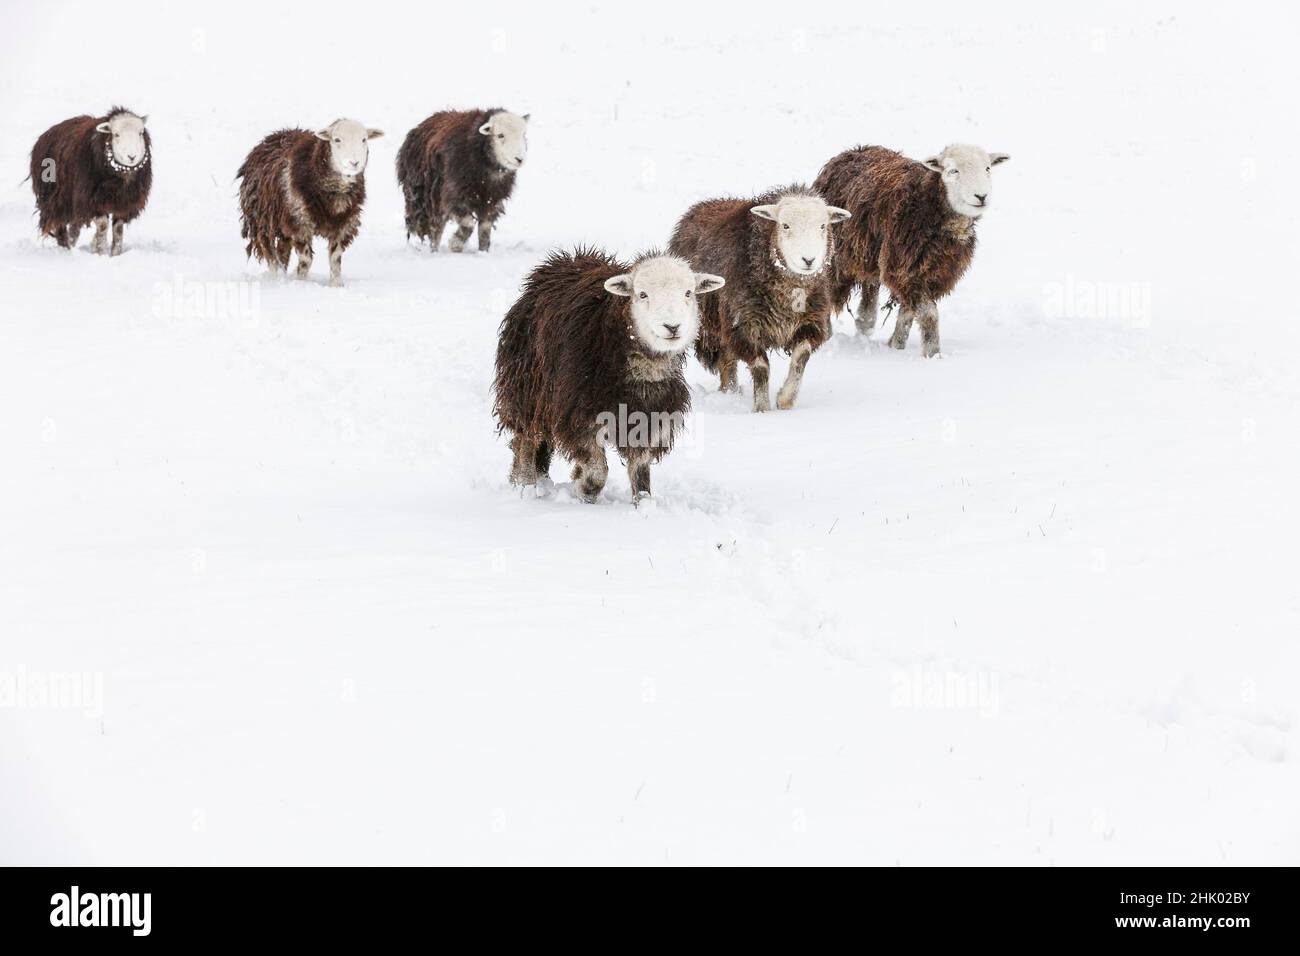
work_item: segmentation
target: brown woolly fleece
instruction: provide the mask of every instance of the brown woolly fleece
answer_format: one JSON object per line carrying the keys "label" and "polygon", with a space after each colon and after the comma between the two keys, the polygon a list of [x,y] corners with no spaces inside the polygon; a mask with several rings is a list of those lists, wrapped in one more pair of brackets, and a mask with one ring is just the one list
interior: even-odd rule
{"label": "brown woolly fleece", "polygon": [[[544,475],[554,448],[576,463],[588,459],[601,413],[619,414],[621,404],[627,413],[674,414],[672,431],[658,448],[636,450],[653,462],[669,451],[678,425],[690,407],[690,394],[684,378],[685,352],[668,355],[647,350],[631,329],[630,298],[612,294],[603,287],[607,279],[632,271],[639,262],[659,254],[651,251],[626,264],[598,249],[579,248],[572,252],[555,251],[527,277],[520,296],[501,322],[496,362],[494,411],[501,430],[537,444],[537,466]],[[614,442],[622,458],[628,458],[631,450]],[[633,373],[648,368],[657,370],[654,376]]]}
{"label": "brown woolly fleece", "polygon": [[397,155],[397,176],[405,197],[407,235],[430,240],[436,248],[448,219],[461,219],[472,216],[480,222],[493,223],[501,215],[514,187],[517,172],[500,167],[492,154],[491,139],[478,131],[502,108],[479,110],[436,112],[408,132]]}
{"label": "brown woolly fleece", "polygon": [[955,213],[948,204],[941,174],[897,152],[876,145],[852,148],[831,159],[822,169],[813,185],[831,203],[850,210],[852,218],[843,225],[842,249],[832,271],[833,310],[838,311],[846,305],[854,286],[862,286],[864,292],[875,292],[883,283],[901,305],[916,310],[924,301],[936,301],[951,292],[972,261],[976,245],[975,220]]}
{"label": "brown woolly fleece", "polygon": [[309,253],[312,236],[325,237],[345,250],[357,235],[365,196],[364,173],[351,178],[339,176],[331,164],[331,144],[306,129],[284,129],[268,135],[250,152],[238,171],[242,220],[241,235],[247,240],[246,253],[267,264],[277,261],[287,269],[292,249],[306,244]]}
{"label": "brown woolly fleece", "polygon": [[739,360],[751,364],[765,357],[768,349],[779,348],[791,353],[801,342],[808,342],[814,351],[828,338],[831,309],[829,277],[835,258],[835,226],[830,227],[826,263],[816,276],[800,276],[777,264],[777,223],[751,214],[753,206],[777,203],[785,195],[818,195],[803,185],[790,185],[751,199],[713,199],[693,205],[679,220],[669,244],[670,252],[688,260],[697,271],[723,275],[727,284],[716,293],[700,300],[701,320],[695,355],[708,370],[718,372]]}
{"label": "brown woolly fleece", "polygon": [[[130,169],[116,169],[110,164],[111,134],[99,133],[96,127],[129,110],[115,106],[105,117],[79,116],[52,126],[38,138],[31,152],[30,177],[36,201],[40,233],[56,238],[63,247],[70,246],[79,230],[98,218],[109,216],[121,223],[132,222],[144,209],[148,200],[152,179],[152,149],[149,133],[145,130],[146,155],[138,166]],[[53,160],[52,176],[47,173],[47,160]]]}

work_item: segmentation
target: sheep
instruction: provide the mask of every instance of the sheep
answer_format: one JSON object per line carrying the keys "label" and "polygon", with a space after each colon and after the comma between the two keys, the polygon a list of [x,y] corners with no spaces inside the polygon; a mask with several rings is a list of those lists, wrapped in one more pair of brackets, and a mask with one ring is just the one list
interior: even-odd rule
{"label": "sheep", "polygon": [[669,451],[690,407],[690,394],[684,378],[685,354],[699,323],[698,297],[724,286],[723,277],[694,272],[686,261],[650,250],[626,265],[599,249],[579,248],[572,253],[555,251],[527,277],[520,296],[502,320],[496,359],[494,411],[500,432],[510,431],[513,460],[509,482],[526,487],[548,477],[552,453],[557,450],[573,462],[572,478],[580,496],[591,503],[597,499],[608,477],[605,444],[613,444],[627,464],[634,505],[650,494],[650,466]]}
{"label": "sheep", "polygon": [[145,208],[150,194],[152,177],[150,136],[146,128],[147,118],[122,107],[113,107],[105,117],[79,116],[64,121],[43,132],[31,151],[29,176],[35,196],[41,234],[53,237],[61,248],[74,249],[82,227],[94,222],[93,253],[104,254],[111,217],[112,227],[111,257],[121,254],[125,224],[136,219]]}
{"label": "sheep", "polygon": [[923,355],[930,358],[940,353],[937,301],[951,292],[972,261],[976,243],[975,226],[988,206],[991,189],[991,168],[1010,159],[1006,153],[990,153],[970,145],[953,145],[920,163],[894,151],[875,146],[856,147],[839,154],[824,166],[813,185],[830,200],[855,212],[855,226],[845,229],[844,248],[832,271],[833,310],[843,310],[855,285],[863,292],[854,322],[862,335],[869,335],[875,328],[880,285],[886,285],[900,309],[890,344],[895,349],[904,349],[914,320],[921,322]]}
{"label": "sheep", "polygon": [[433,252],[438,250],[448,218],[456,220],[456,230],[449,240],[449,249],[458,253],[463,251],[477,220],[479,251],[489,252],[493,228],[512,193],[517,172],[526,158],[528,114],[520,115],[497,108],[485,110],[437,112],[409,131],[397,155],[397,176],[405,197],[407,235],[429,240]]}
{"label": "sheep", "polygon": [[696,204],[681,217],[670,240],[669,251],[690,261],[695,268],[727,275],[726,291],[704,304],[695,355],[707,369],[720,375],[721,391],[737,391],[736,362],[745,361],[753,381],[753,411],[770,411],[768,350],[779,347],[792,356],[788,375],[776,398],[779,409],[794,407],[809,357],[828,337],[831,308],[829,273],[836,245],[832,225],[850,217],[848,210],[828,205],[821,196],[801,185],[792,185],[753,199],[713,199]]}
{"label": "sheep", "polygon": [[283,129],[267,136],[250,152],[238,170],[242,237],[247,240],[246,254],[267,264],[272,275],[288,274],[291,252],[298,252],[296,277],[306,278],[313,260],[312,239],[316,235],[328,239],[331,286],[340,286],[342,254],[356,237],[365,198],[364,172],[368,161],[368,142],[383,136],[383,132],[351,119],[339,119],[315,133],[304,129]]}

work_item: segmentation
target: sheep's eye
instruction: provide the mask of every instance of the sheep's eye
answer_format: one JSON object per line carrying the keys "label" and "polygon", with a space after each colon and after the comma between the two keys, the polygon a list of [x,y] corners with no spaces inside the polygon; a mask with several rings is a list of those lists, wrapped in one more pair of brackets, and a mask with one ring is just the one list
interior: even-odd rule
{"label": "sheep's eye", "polygon": [[787,222],[786,224],[782,224],[782,229],[787,231],[791,228]]}
{"label": "sheep's eye", "polygon": [[691,290],[686,290],[685,294],[686,298],[691,298],[692,294]]}
{"label": "sheep's eye", "polygon": [[341,138],[335,137],[333,140],[334,143],[337,144],[341,143]]}
{"label": "sheep's eye", "polygon": [[504,134],[498,134],[497,137],[500,140],[504,140],[505,137]]}
{"label": "sheep's eye", "polygon": [[644,291],[640,291],[642,292],[639,292],[639,298],[644,300],[648,298],[648,294]]}

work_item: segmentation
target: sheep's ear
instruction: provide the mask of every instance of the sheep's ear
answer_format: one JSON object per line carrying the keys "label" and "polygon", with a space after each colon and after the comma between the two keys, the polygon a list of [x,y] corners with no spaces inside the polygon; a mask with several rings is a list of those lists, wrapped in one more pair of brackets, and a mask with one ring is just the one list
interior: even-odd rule
{"label": "sheep's ear", "polygon": [[945,172],[945,166],[941,156],[933,156],[923,160],[923,164],[929,169],[941,173]]}
{"label": "sheep's ear", "polygon": [[849,210],[844,209],[840,207],[828,206],[828,210],[830,222],[835,223],[843,221],[851,218],[852,214]]}
{"label": "sheep's ear", "polygon": [[111,129],[109,122],[104,122],[96,125],[96,131],[102,133],[109,133]]}
{"label": "sheep's ear", "polygon": [[143,125],[147,125],[149,119],[148,114],[140,117],[141,121]]}
{"label": "sheep's ear", "polygon": [[531,113],[527,113],[522,116],[523,121],[526,123],[530,121]]}
{"label": "sheep's ear", "polygon": [[990,165],[997,165],[1006,161],[1010,158],[1009,154],[1003,153],[994,153],[990,155]]}
{"label": "sheep's ear", "polygon": [[490,135],[492,131],[491,121],[485,123],[479,127],[478,132],[483,135]]}
{"label": "sheep's ear", "polygon": [[632,276],[629,274],[623,274],[612,277],[604,282],[604,288],[612,294],[626,297],[630,297],[633,291]]}
{"label": "sheep's ear", "polygon": [[697,294],[703,294],[717,290],[725,285],[725,279],[717,275],[702,273],[697,273],[695,276],[696,285],[695,290]]}
{"label": "sheep's ear", "polygon": [[314,134],[316,138],[327,141],[331,140],[331,133],[329,129],[318,130]]}
{"label": "sheep's ear", "polygon": [[758,217],[774,221],[777,221],[777,206],[769,204],[751,207],[750,212]]}
{"label": "sheep's ear", "polygon": [[367,138],[372,139],[380,138],[384,136],[384,133],[381,129],[367,129]]}

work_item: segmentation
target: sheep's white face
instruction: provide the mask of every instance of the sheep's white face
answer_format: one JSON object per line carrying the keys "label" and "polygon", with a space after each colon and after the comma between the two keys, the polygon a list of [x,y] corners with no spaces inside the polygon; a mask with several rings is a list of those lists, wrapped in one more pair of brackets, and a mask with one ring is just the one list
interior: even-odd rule
{"label": "sheep's white face", "polygon": [[613,277],[605,282],[604,288],[612,294],[631,298],[631,316],[636,336],[651,350],[662,353],[679,353],[694,341],[699,325],[697,297],[722,287],[725,283],[722,277],[693,271],[687,261],[671,256],[660,256],[643,260],[631,272]]}
{"label": "sheep's white face", "polygon": [[775,235],[776,251],[782,265],[788,270],[801,275],[814,275],[824,267],[830,247],[830,224],[850,218],[850,212],[841,208],[830,206],[820,197],[800,195],[786,195],[774,204],[751,207],[751,214],[776,222]]}
{"label": "sheep's white face", "polygon": [[148,117],[141,117],[131,113],[123,112],[115,115],[106,122],[98,124],[97,131],[107,135],[113,162],[120,167],[133,168],[144,162],[147,152],[145,140],[145,124]]}
{"label": "sheep's white face", "polygon": [[368,141],[383,136],[381,130],[366,127],[357,121],[346,119],[340,119],[314,134],[319,138],[331,144],[331,165],[337,174],[346,178],[353,178],[364,172],[368,161]]}
{"label": "sheep's white face", "polygon": [[930,169],[941,173],[949,205],[957,214],[977,219],[984,213],[991,197],[991,168],[1009,159],[1009,155],[1004,153],[988,153],[978,147],[967,145],[951,145],[939,154],[926,159],[923,163]]}
{"label": "sheep's white face", "polygon": [[501,168],[512,171],[520,168],[526,158],[527,150],[527,125],[530,114],[520,115],[503,111],[493,115],[490,120],[479,128],[479,134],[489,137],[493,159]]}

